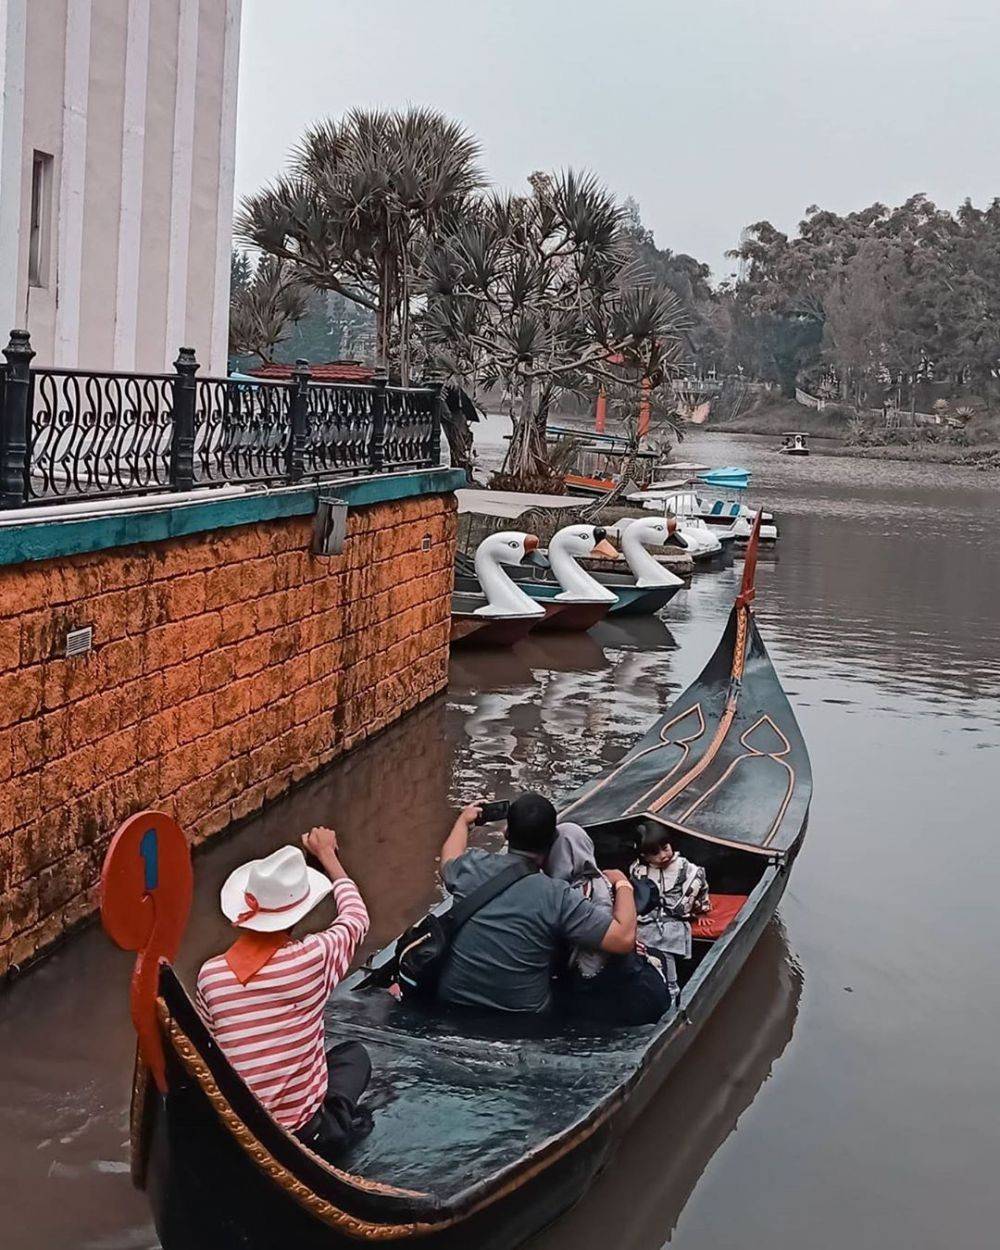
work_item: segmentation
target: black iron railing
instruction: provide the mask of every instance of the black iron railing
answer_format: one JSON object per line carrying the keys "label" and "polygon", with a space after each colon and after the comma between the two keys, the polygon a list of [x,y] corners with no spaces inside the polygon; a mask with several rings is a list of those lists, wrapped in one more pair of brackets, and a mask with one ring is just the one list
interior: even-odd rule
{"label": "black iron railing", "polygon": [[289,380],[242,380],[196,376],[199,366],[191,349],[181,348],[172,373],[140,374],[32,367],[33,352],[27,331],[12,331],[0,370],[0,509],[94,497],[108,497],[234,483],[294,483],[331,477],[432,467],[439,463],[441,382],[433,377],[417,388],[389,387],[386,375],[377,373],[371,385],[312,382],[307,361],[298,361]]}

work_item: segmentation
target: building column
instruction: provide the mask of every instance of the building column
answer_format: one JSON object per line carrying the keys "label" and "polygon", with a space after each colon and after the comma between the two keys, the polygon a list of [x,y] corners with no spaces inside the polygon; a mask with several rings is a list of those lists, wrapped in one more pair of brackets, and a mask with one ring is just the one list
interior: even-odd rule
{"label": "building column", "polygon": [[179,347],[185,345],[192,178],[198,52],[199,0],[181,0],[178,28],[177,63],[171,189],[166,322],[166,341],[164,345],[164,369],[168,368]]}
{"label": "building column", "polygon": [[78,363],[87,144],[87,116],[89,92],[91,23],[91,0],[68,0],[64,71],[64,98],[58,208],[59,221],[56,275],[57,288],[55,330],[54,365],[64,367],[76,367]]}
{"label": "building column", "polygon": [[227,0],[222,103],[220,126],[220,161],[215,260],[216,265],[209,372],[217,376],[224,376],[227,370],[232,236],[237,112],[237,99],[242,0]]}
{"label": "building column", "polygon": [[122,149],[122,172],[119,220],[114,346],[114,366],[115,370],[130,371],[135,369],[138,308],[143,176],[149,47],[150,0],[129,0],[127,21]]}
{"label": "building column", "polygon": [[0,334],[5,340],[10,329],[23,326],[23,312],[17,307],[20,287],[19,259],[22,193],[26,11],[27,0],[7,0],[0,10]]}

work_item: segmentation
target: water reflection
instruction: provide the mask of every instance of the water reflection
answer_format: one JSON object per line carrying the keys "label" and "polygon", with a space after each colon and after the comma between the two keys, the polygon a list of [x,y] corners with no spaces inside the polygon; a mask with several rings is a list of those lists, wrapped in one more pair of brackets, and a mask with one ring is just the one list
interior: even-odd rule
{"label": "water reflection", "polygon": [[548,1231],[529,1242],[530,1250],[570,1250],[583,1245],[613,1247],[617,1250],[657,1250],[670,1241],[679,1216],[712,1156],[737,1128],[741,1114],[750,1106],[792,1037],[802,990],[802,973],[790,952],[780,920],[766,928],[740,975],[673,1074],[625,1138],[609,1166],[577,1206]]}

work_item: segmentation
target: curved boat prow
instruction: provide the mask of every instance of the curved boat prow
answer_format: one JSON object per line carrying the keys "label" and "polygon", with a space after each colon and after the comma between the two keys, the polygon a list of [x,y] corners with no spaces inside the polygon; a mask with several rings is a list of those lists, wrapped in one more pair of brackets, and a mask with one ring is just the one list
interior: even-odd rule
{"label": "curved boat prow", "polygon": [[756,595],[755,579],[763,514],[762,510],[758,509],[755,516],[750,538],[747,546],[741,588],[736,601],[736,607],[750,607]]}

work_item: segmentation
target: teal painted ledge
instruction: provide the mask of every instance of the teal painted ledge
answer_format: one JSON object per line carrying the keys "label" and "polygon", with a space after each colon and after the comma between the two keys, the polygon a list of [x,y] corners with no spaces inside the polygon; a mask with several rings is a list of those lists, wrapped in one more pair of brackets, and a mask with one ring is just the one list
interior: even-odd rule
{"label": "teal painted ledge", "polygon": [[442,468],[319,483],[214,499],[207,497],[181,502],[164,495],[162,505],[100,514],[96,503],[74,505],[89,512],[88,516],[74,517],[68,505],[65,516],[34,520],[28,517],[6,525],[0,512],[0,565],[10,565],[157,541],[285,517],[312,515],[316,510],[319,491],[328,492],[355,508],[396,500],[447,493],[466,486],[466,474],[460,470]]}

